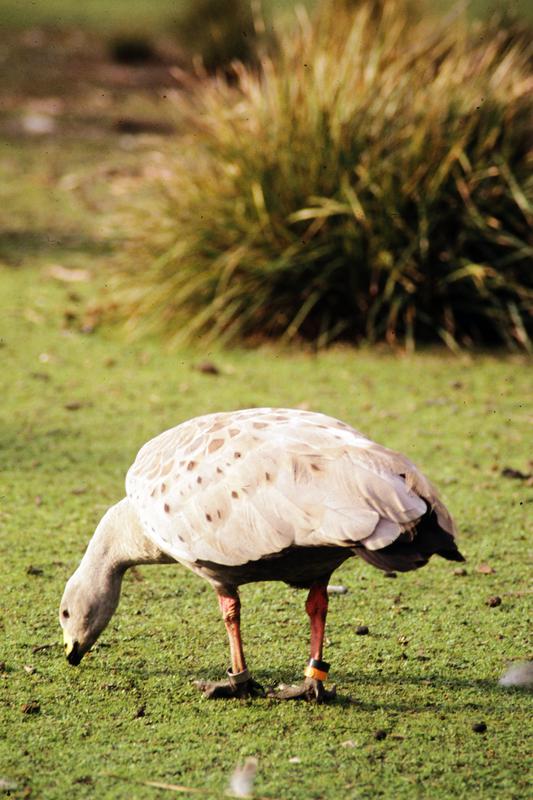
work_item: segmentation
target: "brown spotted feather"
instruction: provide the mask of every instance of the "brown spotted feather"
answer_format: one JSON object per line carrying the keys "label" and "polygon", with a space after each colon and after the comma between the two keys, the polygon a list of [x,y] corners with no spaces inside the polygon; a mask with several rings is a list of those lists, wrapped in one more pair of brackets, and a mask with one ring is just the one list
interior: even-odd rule
{"label": "brown spotted feather", "polygon": [[163,552],[190,565],[199,561],[235,567],[269,557],[293,547],[351,547],[355,544],[371,552],[391,545],[422,518],[428,507],[434,510],[441,529],[454,535],[454,524],[432,485],[407,458],[376,444],[346,424],[325,415],[298,410],[252,409],[197,417],[163,433],[143,446],[126,478],[127,495],[147,535]]}

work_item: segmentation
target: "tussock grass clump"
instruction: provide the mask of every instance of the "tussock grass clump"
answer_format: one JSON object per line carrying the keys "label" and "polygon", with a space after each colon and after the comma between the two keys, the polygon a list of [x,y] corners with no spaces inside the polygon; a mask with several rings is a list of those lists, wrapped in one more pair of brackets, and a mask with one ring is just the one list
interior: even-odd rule
{"label": "tussock grass clump", "polygon": [[233,83],[218,78],[199,85],[175,100],[195,133],[168,167],[163,200],[128,255],[130,264],[118,305],[133,327],[151,325],[175,338],[229,340],[254,336],[305,337],[323,346],[334,339],[414,342],[440,339],[453,348],[478,342],[527,347],[531,302],[531,187],[527,148],[532,78],[523,37],[513,44],[512,32],[492,24],[472,29],[463,18],[440,25],[414,19],[401,2],[386,3],[377,15],[373,4],[363,2],[353,11],[324,11],[312,22],[302,15],[296,32],[281,38],[276,58],[263,58],[260,73],[237,65]]}

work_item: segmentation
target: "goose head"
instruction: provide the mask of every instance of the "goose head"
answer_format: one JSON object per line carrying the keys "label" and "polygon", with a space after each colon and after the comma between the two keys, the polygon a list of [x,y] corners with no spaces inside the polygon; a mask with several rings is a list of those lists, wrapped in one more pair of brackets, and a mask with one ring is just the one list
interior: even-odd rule
{"label": "goose head", "polygon": [[116,571],[98,575],[90,573],[85,574],[81,564],[78,569],[68,581],[60,604],[59,619],[63,632],[65,654],[69,663],[74,666],[78,665],[83,657],[91,648],[107,625],[116,609],[119,601],[122,574]]}

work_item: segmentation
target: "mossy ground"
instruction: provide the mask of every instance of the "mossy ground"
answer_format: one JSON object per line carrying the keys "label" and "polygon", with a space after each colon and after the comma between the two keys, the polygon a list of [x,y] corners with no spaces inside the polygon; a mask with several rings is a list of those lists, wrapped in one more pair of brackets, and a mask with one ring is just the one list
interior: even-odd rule
{"label": "mossy ground", "polygon": [[[520,358],[451,358],[439,352],[407,356],[338,349],[318,356],[267,349],[209,354],[222,371],[218,377],[194,369],[207,354],[165,351],[157,342],[132,345],[100,332],[87,335],[62,327],[66,288],[37,270],[6,268],[2,273],[2,584],[1,775],[37,797],[153,797],[166,792],[129,781],[158,780],[204,789],[210,797],[221,796],[235,762],[250,754],[259,757],[257,794],[282,798],[523,797],[527,794],[524,767],[529,696],[496,685],[507,661],[527,657],[525,535],[528,489],[523,482],[499,475],[506,465],[527,471],[527,367]],[[215,410],[254,405],[296,406],[302,403],[347,420],[379,440],[412,456],[442,489],[462,531],[461,547],[468,559],[466,576],[454,575],[454,565],[436,559],[422,571],[392,579],[353,559],[335,574],[350,592],[332,598],[326,651],[340,699],[328,708],[270,701],[208,702],[194,689],[193,679],[221,677],[228,660],[225,634],[211,588],[181,567],[148,567],[126,577],[120,609],[93,653],[75,670],[64,663],[56,612],[61,593],[104,509],[123,495],[123,476],[140,445],[150,436],[188,417]],[[242,588],[245,643],[255,677],[266,685],[299,679],[308,652],[304,595],[279,584],[257,584]],[[503,598],[499,608],[485,605],[491,594]],[[22,713],[24,704],[39,703],[39,713]],[[369,636],[354,635],[358,624],[369,625]],[[484,735],[471,730],[475,722],[487,723]],[[476,571],[482,562],[494,567],[491,575]],[[385,740],[374,739],[376,729],[388,732]]]}
{"label": "mossy ground", "polygon": [[[206,798],[222,797],[235,764],[250,754],[259,758],[256,795],[287,800],[363,798],[524,798],[527,794],[527,735],[532,696],[497,686],[507,661],[527,658],[526,521],[532,494],[525,481],[502,477],[505,466],[528,472],[531,371],[525,358],[484,355],[453,357],[437,350],[413,355],[341,348],[320,354],[275,349],[169,352],[157,341],[129,344],[116,332],[83,332],[83,305],[92,283],[64,283],[50,266],[76,267],[102,277],[121,232],[109,226],[107,211],[144,156],[160,146],[156,140],[82,136],[83,125],[75,136],[16,139],[3,134],[0,162],[0,347],[2,403],[0,409],[0,596],[0,779],[14,784],[12,798],[155,798],[171,793],[142,783],[152,780],[198,788]],[[461,528],[467,575],[454,575],[455,565],[436,559],[419,572],[391,579],[353,558],[334,575],[350,592],[331,598],[326,654],[340,698],[333,705],[279,704],[272,701],[208,702],[193,687],[194,678],[221,678],[228,661],[226,638],[211,588],[181,567],[150,567],[127,574],[120,608],[91,655],[75,670],[64,662],[57,611],[63,588],[104,510],[122,496],[124,474],[139,448],[150,436],[191,416],[216,410],[257,405],[297,406],[301,404],[343,418],[376,439],[411,456],[440,487]],[[242,588],[244,644],[255,678],[266,685],[299,680],[308,654],[304,595],[280,584],[256,584]],[[216,377],[195,368],[209,358],[222,370]],[[356,636],[355,627],[368,624],[370,635]],[[501,596],[499,607],[486,606],[488,596]],[[474,733],[472,724],[486,722],[486,733]],[[493,573],[478,572],[480,564],[491,565]]]}

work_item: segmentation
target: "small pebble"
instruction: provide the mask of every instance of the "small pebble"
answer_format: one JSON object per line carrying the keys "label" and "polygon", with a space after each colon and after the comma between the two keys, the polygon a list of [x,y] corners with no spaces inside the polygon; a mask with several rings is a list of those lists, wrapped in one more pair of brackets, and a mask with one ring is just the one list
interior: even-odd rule
{"label": "small pebble", "polygon": [[301,763],[301,759],[298,757],[297,756],[289,758],[289,763],[297,764]]}
{"label": "small pebble", "polygon": [[206,361],[201,363],[196,366],[196,370],[204,374],[214,375],[215,376],[220,375],[220,370],[217,365],[210,361]]}
{"label": "small pebble", "polygon": [[466,569],[462,567],[458,567],[453,570],[453,574],[457,576],[465,576],[468,574]]}
{"label": "small pebble", "polygon": [[34,701],[23,705],[21,708],[22,713],[27,714],[36,714],[40,713],[40,704]]}
{"label": "small pebble", "polygon": [[327,587],[327,591],[328,595],[331,594],[346,594],[348,591],[347,587],[346,587],[342,585],[328,585]]}
{"label": "small pebble", "polygon": [[364,625],[358,625],[355,632],[358,635],[366,635],[370,632],[368,626]]}
{"label": "small pebble", "polygon": [[374,738],[379,741],[383,740],[387,737],[387,733],[385,730],[379,729],[374,732]]}
{"label": "small pebble", "polygon": [[486,604],[490,607],[496,607],[500,605],[501,605],[502,601],[501,597],[497,596],[491,596],[486,600]]}
{"label": "small pebble", "polygon": [[520,470],[510,467],[506,467],[502,469],[500,474],[504,477],[521,480],[527,480],[532,476],[528,473],[525,473]]}
{"label": "small pebble", "polygon": [[472,725],[472,730],[477,733],[482,733],[486,732],[487,728],[487,726],[485,722],[477,722]]}

